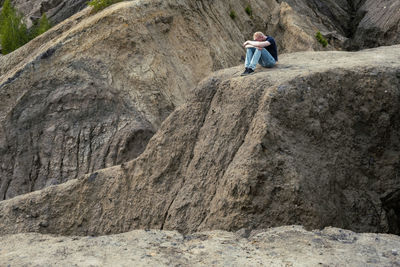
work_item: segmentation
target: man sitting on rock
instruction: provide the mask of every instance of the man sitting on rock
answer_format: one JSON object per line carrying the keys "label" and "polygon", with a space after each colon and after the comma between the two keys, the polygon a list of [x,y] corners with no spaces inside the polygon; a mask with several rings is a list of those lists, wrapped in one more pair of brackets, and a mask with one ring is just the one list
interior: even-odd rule
{"label": "man sitting on rock", "polygon": [[278,60],[278,56],[277,47],[274,38],[270,36],[266,36],[261,32],[255,32],[253,36],[254,41],[249,41],[251,40],[246,41],[243,45],[246,49],[245,70],[241,75],[242,76],[248,75],[254,73],[255,68],[257,63],[258,63],[264,67],[270,68],[274,66]]}

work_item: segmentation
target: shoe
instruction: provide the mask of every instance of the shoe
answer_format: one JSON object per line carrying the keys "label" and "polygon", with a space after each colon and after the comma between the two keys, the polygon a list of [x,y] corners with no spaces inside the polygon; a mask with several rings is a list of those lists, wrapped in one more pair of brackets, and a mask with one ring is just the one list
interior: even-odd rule
{"label": "shoe", "polygon": [[244,76],[248,74],[249,68],[245,68],[244,72],[240,75],[243,76]]}
{"label": "shoe", "polygon": [[249,75],[254,73],[254,70],[250,68],[246,68],[245,71],[240,75],[243,76]]}

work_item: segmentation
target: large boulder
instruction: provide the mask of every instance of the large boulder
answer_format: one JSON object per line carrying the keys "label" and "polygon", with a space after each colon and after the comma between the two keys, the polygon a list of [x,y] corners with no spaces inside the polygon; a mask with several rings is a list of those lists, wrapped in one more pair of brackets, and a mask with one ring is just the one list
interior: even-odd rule
{"label": "large boulder", "polygon": [[254,229],[291,224],[301,224],[308,228],[334,226],[358,231],[399,233],[400,141],[400,45],[357,52],[320,52],[296,53],[283,55],[278,66],[272,69],[263,69],[248,77],[240,77],[241,67],[235,67],[215,73],[200,83],[187,102],[175,110],[165,121],[149,142],[144,152],[136,159],[118,166],[97,171],[66,183],[0,202],[0,234],[6,234],[31,231],[62,234],[89,235],[117,233],[139,228],[173,229],[184,233],[213,229],[236,230],[244,227]]}

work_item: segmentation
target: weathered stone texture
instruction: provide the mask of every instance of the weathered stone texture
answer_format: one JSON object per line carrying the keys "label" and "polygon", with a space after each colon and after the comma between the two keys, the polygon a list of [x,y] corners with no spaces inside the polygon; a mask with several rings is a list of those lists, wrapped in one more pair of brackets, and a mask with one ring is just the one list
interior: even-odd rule
{"label": "weathered stone texture", "polygon": [[364,233],[360,234],[345,230],[330,227],[322,230],[308,231],[299,226],[286,226],[276,228],[252,231],[241,230],[236,233],[220,231],[201,232],[185,235],[170,231],[148,230],[138,230],[118,235],[94,237],[68,237],[45,235],[34,233],[2,236],[0,243],[0,264],[14,266],[88,266],[92,265],[107,266],[113,265],[124,266],[267,266],[275,267],[288,266],[302,267],[307,266],[352,266],[356,267],[373,266],[400,266],[400,237],[392,235]]}
{"label": "weathered stone texture", "polygon": [[12,4],[22,13],[23,13],[29,27],[41,17],[45,12],[47,17],[53,24],[57,24],[68,18],[83,9],[87,6],[87,0],[35,0],[31,1],[21,0],[11,0]]}
{"label": "weathered stone texture", "polygon": [[[288,5],[279,5],[274,1],[262,1],[253,7],[253,16],[248,16],[244,10],[246,3],[238,0],[227,6],[224,1],[166,1],[130,1],[115,5],[95,15],[90,15],[90,9],[86,9],[57,25],[50,30],[14,52],[0,58],[0,95],[3,102],[0,108],[0,199],[6,199],[50,185],[59,183],[102,168],[112,166],[134,158],[142,152],[150,137],[176,106],[184,103],[194,86],[212,71],[240,64],[245,51],[241,46],[243,41],[250,38],[255,29],[265,29],[265,24],[273,29],[284,28],[285,33],[277,37],[281,52],[288,51],[309,50],[319,46],[313,38],[297,28],[291,18],[295,15]],[[234,8],[239,15],[233,21],[228,13]],[[270,24],[280,17],[278,23]]]}
{"label": "weathered stone texture", "polygon": [[396,0],[374,1],[376,0],[326,0],[322,1],[310,0],[288,0],[284,1],[278,0],[278,2],[285,2],[290,5],[296,15],[291,17],[296,18],[296,24],[309,35],[314,36],[316,31],[321,31],[324,36],[328,39],[330,44],[335,47],[340,49],[357,50],[385,45],[392,45],[400,43],[400,2]]}
{"label": "weathered stone texture", "polygon": [[400,146],[399,142],[400,46],[393,46],[353,53],[345,52],[296,53],[284,55],[277,68],[261,70],[249,77],[240,77],[241,67],[223,70],[202,81],[187,102],[178,108],[165,120],[157,133],[151,138],[145,151],[135,160],[90,174],[57,186],[0,202],[0,234],[32,231],[47,233],[90,235],[117,233],[139,228],[175,229],[184,233],[213,229],[236,230],[243,227],[254,229],[291,224],[301,224],[308,228],[335,226],[361,232],[368,231],[398,233],[399,208],[398,203]]}

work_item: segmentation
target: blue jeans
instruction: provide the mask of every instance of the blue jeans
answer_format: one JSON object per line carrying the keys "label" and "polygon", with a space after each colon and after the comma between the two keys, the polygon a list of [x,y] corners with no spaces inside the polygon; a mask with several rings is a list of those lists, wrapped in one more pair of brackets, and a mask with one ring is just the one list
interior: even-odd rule
{"label": "blue jeans", "polygon": [[256,48],[247,48],[246,55],[245,66],[246,68],[250,68],[254,70],[256,68],[256,64],[258,63],[264,67],[270,68],[274,66],[276,62],[275,60],[269,52],[264,48],[260,50]]}

